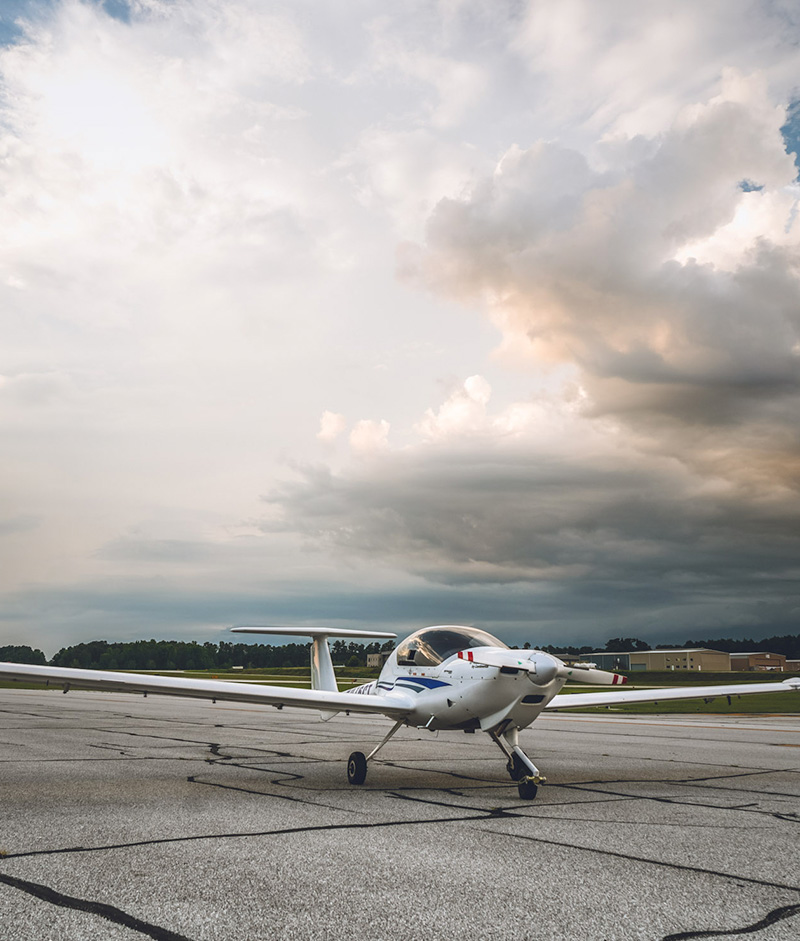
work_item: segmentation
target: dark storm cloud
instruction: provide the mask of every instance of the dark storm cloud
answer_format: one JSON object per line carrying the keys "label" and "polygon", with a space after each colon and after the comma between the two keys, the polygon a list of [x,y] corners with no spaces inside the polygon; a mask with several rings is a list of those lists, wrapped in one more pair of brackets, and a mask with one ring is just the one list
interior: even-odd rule
{"label": "dark storm cloud", "polygon": [[359,557],[388,560],[430,580],[450,585],[547,584],[571,602],[591,589],[597,599],[647,594],[653,604],[692,604],[703,598],[714,605],[756,599],[776,601],[798,595],[794,583],[800,558],[800,509],[778,498],[745,501],[735,487],[708,484],[675,462],[623,452],[614,457],[583,452],[580,460],[563,454],[547,455],[533,449],[508,449],[482,441],[483,447],[452,449],[421,449],[339,474],[315,468],[271,495],[269,500],[282,514],[264,527],[305,533],[314,543]]}

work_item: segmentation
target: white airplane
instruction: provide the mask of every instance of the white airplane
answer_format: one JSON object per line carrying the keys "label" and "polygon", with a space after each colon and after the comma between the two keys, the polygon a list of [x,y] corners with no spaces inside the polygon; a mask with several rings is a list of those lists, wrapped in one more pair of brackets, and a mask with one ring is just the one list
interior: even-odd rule
{"label": "white airplane", "polygon": [[449,625],[424,628],[410,635],[396,647],[386,662],[377,680],[341,693],[338,689],[327,641],[328,637],[395,638],[392,633],[324,628],[236,627],[233,632],[311,637],[311,690],[239,682],[159,676],[92,670],[0,663],[0,678],[62,686],[65,693],[72,688],[154,693],[208,699],[318,709],[324,721],[339,713],[383,715],[395,721],[391,730],[369,754],[354,751],[347,762],[348,782],[357,786],[365,782],[367,765],[401,727],[486,732],[505,754],[509,773],[522,799],[533,799],[544,778],[519,745],[519,730],[526,728],[545,710],[639,702],[652,702],[761,693],[800,691],[800,677],[777,682],[698,687],[561,694],[562,687],[569,680],[596,685],[623,685],[626,677],[596,669],[592,664],[567,664],[556,657],[538,650],[511,649],[491,634],[472,627]]}

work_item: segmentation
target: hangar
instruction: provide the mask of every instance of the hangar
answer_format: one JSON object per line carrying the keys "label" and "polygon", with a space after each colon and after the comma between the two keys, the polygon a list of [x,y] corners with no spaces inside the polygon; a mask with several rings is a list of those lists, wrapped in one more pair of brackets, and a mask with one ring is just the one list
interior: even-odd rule
{"label": "hangar", "polygon": [[783,654],[761,651],[756,652],[738,653],[731,653],[731,668],[736,671],[773,671],[784,672],[786,668],[786,658]]}
{"label": "hangar", "polygon": [[682,649],[663,649],[644,651],[611,652],[597,651],[587,656],[601,669],[614,671],[619,670],[625,672],[646,671],[693,670],[698,671],[727,672],[731,671],[731,657],[729,653],[708,648],[686,648]]}

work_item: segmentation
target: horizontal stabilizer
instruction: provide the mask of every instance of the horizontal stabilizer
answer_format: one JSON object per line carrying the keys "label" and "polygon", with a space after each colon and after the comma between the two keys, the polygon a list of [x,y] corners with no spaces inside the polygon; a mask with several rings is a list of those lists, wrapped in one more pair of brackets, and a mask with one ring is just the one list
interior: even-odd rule
{"label": "horizontal stabilizer", "polygon": [[321,637],[347,637],[392,639],[398,637],[395,633],[367,630],[327,627],[268,626],[237,626],[229,629],[235,633],[268,634],[286,636]]}

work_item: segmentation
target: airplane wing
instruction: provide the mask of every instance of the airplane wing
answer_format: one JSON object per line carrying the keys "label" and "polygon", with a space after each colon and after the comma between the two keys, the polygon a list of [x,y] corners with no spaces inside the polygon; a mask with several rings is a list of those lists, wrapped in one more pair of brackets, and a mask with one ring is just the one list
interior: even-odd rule
{"label": "airplane wing", "polygon": [[800,678],[789,678],[781,682],[671,688],[626,691],[622,689],[611,692],[600,692],[573,694],[558,693],[546,706],[546,710],[614,705],[629,703],[660,702],[728,696],[751,695],[761,693],[790,692],[800,692]]}
{"label": "airplane wing", "polygon": [[409,696],[399,691],[381,695],[301,689],[251,683],[187,678],[95,670],[41,666],[0,662],[0,679],[60,687],[65,693],[70,689],[105,690],[109,691],[158,694],[226,701],[306,708],[329,711],[384,715],[396,720],[403,718],[412,710],[413,704]]}

